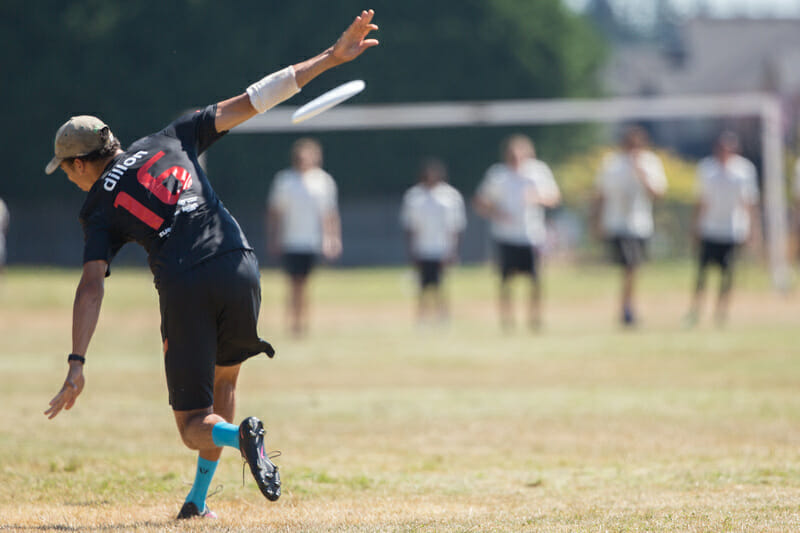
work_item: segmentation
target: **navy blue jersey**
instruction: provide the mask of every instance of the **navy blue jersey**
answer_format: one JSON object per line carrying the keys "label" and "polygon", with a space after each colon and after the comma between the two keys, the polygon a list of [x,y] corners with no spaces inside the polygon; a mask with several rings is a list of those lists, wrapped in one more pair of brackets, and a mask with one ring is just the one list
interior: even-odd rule
{"label": "navy blue jersey", "polygon": [[251,249],[237,222],[217,197],[198,161],[198,156],[225,134],[215,131],[216,104],[199,111],[182,116],[161,131],[136,141],[122,154],[114,158],[91,189],[80,213],[85,238],[84,261],[104,260],[110,263],[123,245],[132,241],[139,243],[147,251],[149,263],[157,288],[161,280],[182,272],[210,258],[238,249]]}

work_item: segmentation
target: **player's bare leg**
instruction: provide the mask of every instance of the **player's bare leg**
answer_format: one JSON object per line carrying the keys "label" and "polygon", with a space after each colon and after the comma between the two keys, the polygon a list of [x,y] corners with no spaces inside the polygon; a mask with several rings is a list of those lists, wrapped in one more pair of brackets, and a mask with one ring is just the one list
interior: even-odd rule
{"label": "player's bare leg", "polygon": [[531,284],[529,300],[528,318],[529,328],[533,331],[537,331],[541,329],[541,286],[538,278],[531,279]]}
{"label": "player's bare leg", "polygon": [[698,269],[696,282],[689,311],[683,322],[688,327],[694,327],[698,322],[704,297],[706,280],[706,270],[705,266],[700,266]]}
{"label": "player's bare leg", "polygon": [[500,284],[499,297],[499,307],[501,326],[505,331],[509,331],[513,329],[514,325],[510,283],[508,279],[503,279]]}
{"label": "player's bare leg", "polygon": [[[192,412],[182,411],[176,412],[176,421],[185,443],[188,438],[193,445],[195,441],[202,444],[211,438],[211,447],[199,444],[197,469],[192,487],[177,518],[191,518],[196,516],[207,517],[217,517],[214,513],[208,509],[205,502],[209,487],[222,452],[222,447],[215,445],[213,435],[214,427],[220,420],[212,416],[217,416],[229,424],[233,420],[235,408],[235,391],[240,365],[228,367],[215,366],[214,398],[213,412],[208,414],[208,409],[204,409],[196,416],[189,415],[185,420],[183,414]],[[190,431],[194,435],[188,436],[183,436]],[[196,433],[207,434],[198,438]]]}
{"label": "player's bare leg", "polygon": [[441,286],[437,286],[434,290],[434,294],[436,301],[435,303],[438,314],[437,318],[442,323],[448,323],[450,316],[449,304],[447,294],[445,294],[445,290]]}
{"label": "player's bare leg", "polygon": [[294,276],[290,278],[290,293],[288,299],[288,311],[290,332],[297,337],[302,336],[306,333],[308,318],[307,285],[308,278],[304,276]]}
{"label": "player's bare leg", "polygon": [[622,311],[622,320],[625,325],[630,326],[635,325],[636,319],[633,307],[633,301],[636,273],[636,269],[632,267],[623,268],[622,297],[621,301]]}
{"label": "player's bare leg", "polygon": [[717,326],[723,326],[727,320],[730,296],[733,280],[733,274],[732,269],[729,265],[727,268],[722,268],[720,275],[720,284],[715,313],[715,319]]}
{"label": "player's bare leg", "polygon": [[241,365],[236,365],[232,366],[215,366],[214,404],[213,408],[215,413],[221,416],[229,422],[232,422],[235,415],[235,394],[236,386]]}
{"label": "player's bare leg", "polygon": [[420,287],[418,291],[417,300],[417,323],[420,327],[424,325],[427,317],[428,311],[428,288]]}

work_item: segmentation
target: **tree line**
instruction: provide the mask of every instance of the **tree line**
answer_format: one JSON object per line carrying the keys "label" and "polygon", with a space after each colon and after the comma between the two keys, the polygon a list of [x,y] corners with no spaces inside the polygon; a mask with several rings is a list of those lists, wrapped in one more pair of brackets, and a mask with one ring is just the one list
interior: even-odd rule
{"label": "tree line", "polygon": [[[555,0],[462,0],[458,2],[396,1],[279,2],[267,1],[230,4],[206,0],[114,2],[87,0],[66,2],[6,0],[0,4],[0,52],[5,75],[2,81],[7,129],[0,147],[6,163],[0,195],[17,201],[47,202],[76,194],[64,178],[44,176],[43,167],[52,154],[52,139],[57,127],[73,114],[96,114],[105,120],[125,144],[158,129],[185,110],[233,96],[267,73],[310,56],[330,45],[357,12],[366,7],[375,8],[381,45],[355,62],[323,75],[290,102],[298,105],[328,89],[351,79],[366,79],[368,89],[358,97],[358,103],[380,103],[541,98],[590,97],[600,93],[596,74],[606,54],[603,40],[585,19]],[[361,196],[396,194],[413,182],[419,157],[441,155],[449,164],[453,183],[470,190],[488,164],[497,159],[497,144],[510,130],[501,128],[447,130],[328,133],[319,136],[326,151],[326,165],[337,179],[342,195]],[[210,175],[222,197],[232,203],[261,202],[273,173],[288,163],[288,148],[297,135],[254,135],[224,139],[209,152]],[[593,130],[582,125],[524,129],[534,137],[541,153],[556,161],[588,142]]]}

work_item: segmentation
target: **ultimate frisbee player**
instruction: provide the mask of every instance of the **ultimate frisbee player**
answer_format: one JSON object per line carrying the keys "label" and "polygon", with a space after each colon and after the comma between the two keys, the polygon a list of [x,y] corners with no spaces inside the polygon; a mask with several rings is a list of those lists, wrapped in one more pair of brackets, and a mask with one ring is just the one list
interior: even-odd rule
{"label": "ultimate frisbee player", "polygon": [[530,329],[537,330],[541,327],[541,300],[540,259],[547,235],[545,220],[545,208],[556,208],[561,202],[561,193],[548,165],[536,157],[535,147],[531,139],[525,135],[517,134],[509,137],[502,143],[501,154],[504,161],[493,165],[488,169],[473,199],[473,207],[479,215],[489,220],[491,235],[496,244],[500,274],[500,287],[499,298],[501,325],[509,331],[514,325],[510,282],[514,275],[521,274],[530,279],[531,292],[528,302],[528,321]]}
{"label": "ultimate frisbee player", "polygon": [[755,239],[757,234],[754,227],[758,225],[759,215],[758,209],[759,197],[756,166],[739,154],[739,140],[737,135],[729,130],[720,135],[715,144],[713,155],[702,160],[698,166],[698,198],[694,214],[694,240],[699,246],[698,266],[695,287],[689,312],[686,318],[686,326],[693,326],[698,321],[705,289],[707,267],[716,264],[720,270],[720,283],[716,302],[715,319],[719,326],[726,322],[733,281],[733,272],[737,254],[742,245]]}
{"label": "ultimate frisbee player", "polygon": [[636,279],[639,268],[646,258],[647,243],[654,233],[653,202],[665,194],[667,187],[666,175],[660,158],[648,148],[648,137],[645,130],[637,126],[631,126],[626,129],[622,137],[620,149],[605,158],[596,180],[592,212],[593,229],[596,235],[606,240],[613,260],[622,270],[621,312],[620,317],[622,325],[632,328],[638,322],[634,308]]}
{"label": "ultimate frisbee player", "polygon": [[269,500],[277,500],[282,490],[277,468],[263,452],[264,425],[256,417],[248,417],[238,426],[233,424],[236,385],[241,362],[260,353],[274,354],[272,347],[258,336],[256,328],[260,304],[260,288],[258,262],[237,222],[217,198],[197,158],[230,129],[296,94],[301,88],[324,71],[355,58],[379,42],[366,36],[378,27],[372,23],[373,10],[361,12],[334,45],[317,56],[274,73],[251,85],[244,93],[179,118],[161,131],[137,140],[124,152],[108,126],[95,116],[72,117],[55,135],[55,155],[46,168],[48,175],[60,167],[71,181],[88,194],[80,215],[85,237],[83,273],[75,294],[72,348],[66,380],[44,414],[51,418],[73,405],[85,386],[84,365],[89,343],[97,324],[110,264],[122,246],[132,240],[145,247],[160,302],[161,325],[169,399],[180,434],[186,446],[199,452],[196,479],[177,518],[212,515],[204,501],[224,445],[238,449],[247,462],[260,489]]}
{"label": "ultimate frisbee player", "polygon": [[411,262],[417,269],[419,285],[417,305],[418,319],[421,324],[428,316],[443,321],[448,318],[448,305],[441,284],[446,267],[455,263],[458,257],[458,247],[461,234],[466,229],[466,217],[463,197],[454,187],[447,183],[447,170],[445,164],[439,159],[430,158],[423,161],[419,173],[419,182],[404,193],[400,215],[401,224],[405,232],[408,255]]}
{"label": "ultimate frisbee player", "polygon": [[293,144],[291,152],[291,168],[279,171],[274,178],[267,201],[267,232],[268,248],[271,254],[281,258],[289,284],[289,295],[287,299],[287,313],[292,334],[299,337],[304,335],[308,328],[308,281],[318,257],[334,261],[342,252],[341,226],[337,202],[337,189],[333,177],[322,169],[322,146],[313,138],[300,138]]}

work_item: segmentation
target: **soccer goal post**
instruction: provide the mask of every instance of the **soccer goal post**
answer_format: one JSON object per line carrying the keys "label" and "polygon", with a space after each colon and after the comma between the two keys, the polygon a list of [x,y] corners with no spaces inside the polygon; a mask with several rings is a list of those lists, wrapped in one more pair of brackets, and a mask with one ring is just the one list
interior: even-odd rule
{"label": "soccer goal post", "polygon": [[788,262],[788,234],[787,211],[783,174],[783,150],[780,101],[776,96],[765,93],[717,95],[596,99],[517,100],[456,103],[415,103],[384,105],[342,105],[311,120],[298,124],[292,124],[291,115],[298,108],[291,106],[280,106],[233,129],[236,134],[410,129],[547,125],[598,122],[610,123],[640,120],[757,117],[761,120],[761,143],[763,166],[763,200],[767,251],[773,285],[780,290],[788,289],[791,281],[791,272]]}

